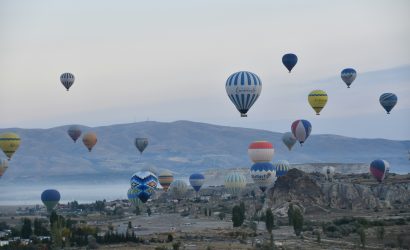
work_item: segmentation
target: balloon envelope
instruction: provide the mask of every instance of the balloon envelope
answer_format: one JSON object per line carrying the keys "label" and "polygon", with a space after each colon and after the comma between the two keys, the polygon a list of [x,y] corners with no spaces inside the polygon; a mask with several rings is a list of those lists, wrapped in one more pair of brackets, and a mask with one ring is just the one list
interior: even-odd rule
{"label": "balloon envelope", "polygon": [[145,150],[148,145],[148,139],[146,138],[136,138],[135,141],[135,145],[136,147],[139,151],[141,153]]}
{"label": "balloon envelope", "polygon": [[97,141],[97,137],[95,133],[91,132],[89,132],[85,134],[82,139],[84,144],[91,153],[92,148],[96,145]]}
{"label": "balloon envelope", "polygon": [[136,189],[131,188],[129,189],[128,190],[127,195],[128,199],[131,203],[131,204],[135,206],[139,206],[143,204],[143,203],[138,196],[140,192]]}
{"label": "balloon envelope", "polygon": [[186,182],[182,180],[176,180],[172,182],[169,189],[170,189],[171,194],[177,198],[183,198],[187,190],[188,186]]}
{"label": "balloon envelope", "polygon": [[326,166],[324,167],[323,167],[322,171],[325,176],[327,180],[332,180],[335,172],[335,168],[331,166]]}
{"label": "balloon envelope", "polygon": [[20,145],[20,138],[17,134],[13,133],[4,133],[0,135],[0,147],[5,154],[8,158],[10,160],[13,154],[16,152]]}
{"label": "balloon envelope", "polygon": [[356,78],[357,74],[356,70],[355,70],[351,68],[347,68],[342,70],[341,75],[342,80],[344,81],[348,88],[350,88],[350,86]]}
{"label": "balloon envelope", "polygon": [[297,63],[298,62],[298,58],[295,54],[289,53],[290,54],[285,54],[282,58],[282,62],[287,69],[288,69],[289,73],[290,73],[293,68]]}
{"label": "balloon envelope", "polygon": [[322,109],[323,109],[327,102],[328,98],[328,96],[326,92],[322,90],[314,90],[310,92],[308,96],[308,101],[312,108],[315,110],[317,116],[318,115],[319,115]]}
{"label": "balloon envelope", "polygon": [[73,84],[75,80],[75,78],[73,74],[71,73],[64,73],[60,76],[60,80],[63,85],[66,89],[68,91]]}
{"label": "balloon envelope", "polygon": [[259,77],[255,74],[250,72],[245,71],[241,71],[233,74],[227,79],[226,84],[226,90],[227,94],[241,115],[241,117],[246,117],[248,111],[260,96],[262,88],[262,83]]}
{"label": "balloon envelope", "polygon": [[68,134],[75,143],[79,137],[80,137],[82,132],[79,126],[70,126],[67,132]]}
{"label": "balloon envelope", "polygon": [[8,161],[4,159],[1,159],[0,162],[0,178],[1,178],[8,168]]}
{"label": "balloon envelope", "polygon": [[370,173],[375,177],[378,182],[382,182],[385,178],[387,173],[390,168],[389,164],[387,161],[379,159],[375,160],[370,164]]}
{"label": "balloon envelope", "polygon": [[255,141],[250,144],[248,148],[248,154],[250,158],[253,162],[268,162],[272,160],[274,153],[274,149],[272,143],[271,143],[267,141]]}
{"label": "balloon envelope", "polygon": [[48,211],[52,211],[56,206],[60,200],[61,197],[59,192],[57,190],[53,189],[46,189],[48,190],[44,190],[41,195],[41,199]]}
{"label": "balloon envelope", "polygon": [[274,183],[275,178],[276,174],[275,173],[275,168],[272,163],[268,162],[256,162],[251,168],[250,173],[251,171],[251,176],[253,180],[259,187],[262,191],[263,192],[270,186]]}
{"label": "balloon envelope", "polygon": [[309,121],[305,120],[297,120],[292,123],[291,130],[294,136],[300,143],[302,145],[309,136],[311,132],[312,128],[312,127]]}
{"label": "balloon envelope", "polygon": [[133,174],[130,180],[131,188],[135,190],[139,199],[144,203],[155,193],[155,188],[156,188],[158,184],[158,180],[156,176],[151,172],[147,171],[140,171]]}
{"label": "balloon envelope", "polygon": [[159,182],[165,191],[167,192],[171,183],[172,183],[174,179],[173,175],[170,171],[166,170],[162,170],[158,177]]}
{"label": "balloon envelope", "polygon": [[189,178],[190,185],[191,185],[196,192],[198,192],[204,183],[205,181],[205,176],[199,173],[193,173]]}
{"label": "balloon envelope", "polygon": [[286,175],[287,171],[288,172],[290,165],[288,161],[284,160],[277,160],[279,161],[275,161],[273,164],[275,168],[276,174],[277,177]]}
{"label": "balloon envelope", "polygon": [[398,99],[396,95],[392,93],[385,93],[380,96],[379,101],[383,108],[386,110],[387,114],[390,114],[390,112],[397,103]]}
{"label": "balloon envelope", "polygon": [[287,132],[283,134],[282,139],[283,143],[286,145],[289,150],[291,150],[294,145],[295,144],[297,140],[296,139],[292,133],[293,132]]}
{"label": "balloon envelope", "polygon": [[237,194],[246,187],[246,180],[245,176],[242,173],[235,171],[230,173],[225,177],[224,184],[224,185],[227,191],[232,194],[235,195]]}

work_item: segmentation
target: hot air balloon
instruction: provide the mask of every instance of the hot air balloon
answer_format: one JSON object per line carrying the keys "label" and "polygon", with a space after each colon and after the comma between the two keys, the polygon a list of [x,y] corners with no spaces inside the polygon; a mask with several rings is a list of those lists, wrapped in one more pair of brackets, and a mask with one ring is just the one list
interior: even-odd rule
{"label": "hot air balloon", "polygon": [[342,80],[346,83],[348,89],[350,86],[355,79],[356,79],[357,73],[354,69],[350,68],[347,68],[342,70],[341,75]]}
{"label": "hot air balloon", "polygon": [[288,172],[290,165],[288,161],[284,160],[278,160],[273,163],[274,166],[276,171],[276,176],[278,177],[286,175],[287,171]]}
{"label": "hot air balloon", "polygon": [[272,143],[271,143],[267,141],[255,141],[250,144],[248,148],[248,154],[250,158],[253,162],[268,162],[272,160],[274,153],[274,149]]}
{"label": "hot air balloon", "polygon": [[230,99],[234,104],[241,115],[241,117],[246,117],[246,114],[259,97],[261,93],[262,87],[262,83],[259,77],[255,74],[250,72],[245,71],[241,71],[233,74],[227,79],[226,84],[226,92]]}
{"label": "hot air balloon", "polygon": [[254,182],[258,185],[262,192],[263,192],[270,186],[274,183],[275,177],[275,168],[272,163],[268,162],[256,162],[251,168],[250,173],[251,171],[251,176]]}
{"label": "hot air balloon", "polygon": [[79,137],[80,137],[82,132],[79,126],[70,126],[67,132],[68,134],[75,143]]}
{"label": "hot air balloon", "polygon": [[296,142],[297,141],[293,134],[291,132],[287,132],[283,134],[282,139],[283,143],[287,146],[290,151]]}
{"label": "hot air balloon", "polygon": [[51,189],[46,189],[48,190],[44,190],[41,195],[41,199],[44,204],[49,212],[51,212],[56,206],[60,200],[60,194],[57,190]]}
{"label": "hot air balloon", "polygon": [[194,173],[189,177],[189,181],[191,185],[196,192],[200,192],[199,191],[204,183],[205,181],[205,176],[199,173]]}
{"label": "hot air balloon", "polygon": [[131,188],[129,189],[128,190],[127,195],[128,199],[131,203],[133,205],[137,207],[143,204],[139,197],[138,196],[139,192],[140,191],[132,188]]}
{"label": "hot air balloon", "polygon": [[135,190],[136,194],[140,200],[144,203],[153,195],[158,184],[158,180],[156,176],[151,172],[147,171],[140,171],[135,173],[134,173],[130,181],[131,184],[131,188]]}
{"label": "hot air balloon", "polygon": [[135,141],[135,145],[141,154],[142,154],[142,153],[148,145],[148,139],[146,138],[136,138]]}
{"label": "hot air balloon", "polygon": [[246,180],[245,176],[242,173],[235,171],[230,173],[225,177],[224,184],[224,185],[227,191],[232,194],[235,195],[239,194],[241,190],[243,190],[246,186]]}
{"label": "hot air balloon", "polygon": [[70,88],[73,84],[75,80],[75,78],[73,74],[71,73],[64,73],[60,76],[60,80],[63,85],[66,89],[68,92]]}
{"label": "hot air balloon", "polygon": [[183,198],[187,190],[188,186],[186,182],[182,180],[174,180],[171,184],[169,189],[172,195],[177,198],[179,199]]}
{"label": "hot air balloon", "polygon": [[317,116],[318,115],[319,115],[321,111],[326,104],[328,99],[328,96],[326,92],[322,90],[314,90],[308,94],[308,101],[312,108],[315,110]]}
{"label": "hot air balloon", "polygon": [[327,180],[332,181],[333,179],[334,174],[335,172],[335,168],[331,166],[326,166],[324,167],[323,167],[322,171],[325,176]]}
{"label": "hot air balloon", "polygon": [[13,154],[16,152],[20,145],[20,138],[17,134],[13,133],[4,133],[0,135],[0,147],[5,154],[8,158],[10,160]]}
{"label": "hot air balloon", "polygon": [[312,127],[309,121],[305,120],[297,120],[292,123],[291,130],[294,136],[300,143],[302,145],[311,133]]}
{"label": "hot air balloon", "polygon": [[159,182],[166,193],[170,185],[173,181],[174,179],[173,175],[170,171],[166,170],[165,170],[161,172],[158,177]]}
{"label": "hot air balloon", "polygon": [[383,108],[386,110],[387,114],[390,114],[390,112],[396,104],[398,100],[397,96],[395,94],[391,93],[385,93],[380,96],[379,101]]}
{"label": "hot air balloon", "polygon": [[378,159],[371,162],[370,167],[370,173],[375,177],[377,181],[381,183],[386,177],[388,171],[390,167],[388,162],[384,160]]}
{"label": "hot air balloon", "polygon": [[290,54],[285,54],[282,58],[282,62],[287,69],[288,69],[289,73],[291,73],[291,71],[295,65],[296,65],[298,61],[298,57],[294,54],[288,53]]}
{"label": "hot air balloon", "polygon": [[97,138],[96,134],[92,132],[89,132],[85,134],[82,139],[84,144],[91,153],[92,148],[95,146],[97,142]]}
{"label": "hot air balloon", "polygon": [[8,161],[3,159],[1,159],[0,162],[0,179],[6,171],[8,167]]}

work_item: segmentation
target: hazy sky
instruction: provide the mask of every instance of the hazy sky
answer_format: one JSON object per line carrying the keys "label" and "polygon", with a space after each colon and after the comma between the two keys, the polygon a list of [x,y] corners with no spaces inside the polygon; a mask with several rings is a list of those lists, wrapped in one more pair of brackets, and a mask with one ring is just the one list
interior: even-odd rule
{"label": "hazy sky", "polygon": [[[281,132],[289,131],[292,120],[303,118],[311,120],[314,134],[332,133],[357,137],[377,137],[397,139],[410,139],[410,10],[410,0],[329,1],[256,1],[223,0],[207,1],[54,1],[0,1],[0,127],[44,128],[75,123],[93,126],[149,120],[164,121],[189,120],[236,126],[258,128]],[[249,70],[259,75],[263,83],[262,95],[245,118],[241,118],[225,93],[225,82],[230,74],[240,70]],[[316,116],[306,101],[308,93],[317,88],[327,91],[330,100],[320,116]],[[384,92],[395,92],[400,100],[390,116],[386,116],[377,99]],[[340,71],[346,67],[355,67],[360,75],[348,90],[339,78]],[[281,62],[282,55],[289,52],[297,53],[299,61],[292,74],[288,74]],[[64,72],[75,73],[76,81],[68,93],[59,81],[59,75]]]}

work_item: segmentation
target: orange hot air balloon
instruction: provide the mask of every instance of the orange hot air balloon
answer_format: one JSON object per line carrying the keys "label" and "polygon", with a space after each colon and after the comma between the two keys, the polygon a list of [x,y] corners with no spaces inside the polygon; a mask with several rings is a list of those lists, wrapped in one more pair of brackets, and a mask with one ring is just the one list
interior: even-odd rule
{"label": "orange hot air balloon", "polygon": [[84,144],[88,149],[91,153],[92,148],[96,145],[97,141],[97,136],[96,134],[92,132],[89,132],[85,134],[82,139]]}

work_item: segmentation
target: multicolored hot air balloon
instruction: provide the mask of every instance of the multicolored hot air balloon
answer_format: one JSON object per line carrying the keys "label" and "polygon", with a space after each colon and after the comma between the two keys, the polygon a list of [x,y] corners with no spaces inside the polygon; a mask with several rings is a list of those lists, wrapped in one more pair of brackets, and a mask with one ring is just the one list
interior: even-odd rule
{"label": "multicolored hot air balloon", "polygon": [[282,58],[282,62],[287,69],[288,69],[289,73],[291,73],[291,71],[293,68],[297,63],[298,62],[298,58],[295,54],[289,53],[290,54],[285,54]]}
{"label": "multicolored hot air balloon", "polygon": [[79,137],[80,137],[82,132],[79,126],[70,126],[67,132],[68,134],[75,143]]}
{"label": "multicolored hot air balloon", "polygon": [[13,133],[4,133],[0,135],[0,147],[5,154],[8,158],[10,160],[13,154],[16,152],[20,145],[20,138],[17,134]]}
{"label": "multicolored hot air balloon", "polygon": [[257,100],[261,93],[262,87],[262,83],[259,77],[255,74],[250,72],[245,71],[241,71],[233,74],[227,79],[226,84],[226,90],[227,94],[240,113],[242,117],[247,117],[247,112]]}
{"label": "multicolored hot air balloon", "polygon": [[188,188],[188,186],[186,182],[182,180],[176,180],[172,182],[169,189],[172,195],[177,198],[179,199],[183,198]]}
{"label": "multicolored hot air balloon", "polygon": [[276,176],[278,177],[286,175],[287,171],[288,172],[290,165],[291,164],[287,161],[285,160],[278,160],[273,163],[274,166],[276,171]]}
{"label": "multicolored hot air balloon", "polygon": [[97,138],[96,134],[92,132],[89,132],[85,134],[82,139],[84,144],[91,153],[92,148],[95,146],[97,142]]}
{"label": "multicolored hot air balloon", "polygon": [[246,178],[242,173],[235,171],[234,171],[230,173],[225,177],[224,184],[225,188],[230,194],[235,195],[239,194],[246,186]]}
{"label": "multicolored hot air balloon", "polygon": [[71,73],[64,73],[60,76],[60,80],[63,85],[66,89],[68,92],[70,88],[73,84],[75,80],[75,78],[73,74]]}
{"label": "multicolored hot air balloon", "polygon": [[250,158],[254,163],[257,162],[269,162],[272,160],[274,153],[274,149],[272,143],[271,143],[267,141],[255,141],[250,144],[248,148],[248,154]]}
{"label": "multicolored hot air balloon", "polygon": [[350,86],[356,78],[357,74],[356,70],[355,70],[352,68],[347,68],[342,70],[341,75],[342,80],[344,81],[347,86],[347,88],[350,88]]}
{"label": "multicolored hot air balloon", "polygon": [[251,171],[251,176],[254,182],[258,185],[262,192],[263,192],[270,186],[274,183],[275,178],[276,174],[275,173],[275,168],[272,163],[268,162],[256,162],[251,168],[250,173]]}
{"label": "multicolored hot air balloon", "polygon": [[172,172],[171,172],[167,170],[162,170],[158,177],[159,182],[163,188],[164,191],[167,192],[170,185],[173,182],[174,178]]}
{"label": "multicolored hot air balloon", "polygon": [[128,190],[127,195],[128,199],[131,203],[133,205],[137,207],[143,204],[139,197],[138,198],[139,190],[131,188],[129,189]]}
{"label": "multicolored hot air balloon", "polygon": [[137,149],[138,149],[141,154],[145,150],[148,145],[148,139],[146,138],[136,138],[135,141],[135,145]]}
{"label": "multicolored hot air balloon", "polygon": [[312,128],[311,124],[309,121],[305,120],[297,120],[292,123],[291,130],[294,136],[299,142],[302,145],[306,140],[309,136],[311,132]]}
{"label": "multicolored hot air balloon", "polygon": [[371,162],[370,167],[370,173],[375,177],[377,181],[381,183],[386,177],[387,174],[390,168],[390,166],[388,162],[384,160],[378,159]]}
{"label": "multicolored hot air balloon", "polygon": [[328,96],[326,92],[322,90],[314,90],[310,92],[308,96],[308,101],[312,108],[315,110],[316,114],[316,115],[320,115],[320,113],[323,108],[326,104],[328,99]]}
{"label": "multicolored hot air balloon", "polygon": [[55,208],[60,200],[61,197],[59,192],[57,190],[51,189],[46,189],[48,190],[44,190],[41,195],[41,199],[44,204],[49,212],[50,212],[55,209]]}
{"label": "multicolored hot air balloon", "polygon": [[136,194],[135,194],[144,204],[155,192],[155,188],[156,188],[158,184],[158,180],[156,176],[151,172],[147,171],[140,171],[135,173],[134,173],[130,180],[131,186],[131,188],[135,190]]}
{"label": "multicolored hot air balloon", "polygon": [[286,145],[289,150],[290,151],[296,142],[297,141],[293,134],[291,132],[287,132],[283,134],[282,139],[283,143]]}
{"label": "multicolored hot air balloon", "polygon": [[191,185],[196,192],[200,192],[199,191],[204,183],[205,181],[205,176],[202,174],[198,173],[194,173],[189,177],[189,181]]}
{"label": "multicolored hot air balloon", "polygon": [[325,166],[324,168],[323,166],[322,172],[325,176],[327,180],[332,181],[333,179],[334,174],[335,172],[335,168],[331,166]]}
{"label": "multicolored hot air balloon", "polygon": [[379,101],[383,108],[386,110],[387,114],[390,114],[390,112],[397,103],[398,99],[396,95],[393,93],[385,93],[380,96]]}
{"label": "multicolored hot air balloon", "polygon": [[0,162],[0,178],[1,178],[8,168],[8,161],[3,159],[1,159]]}

